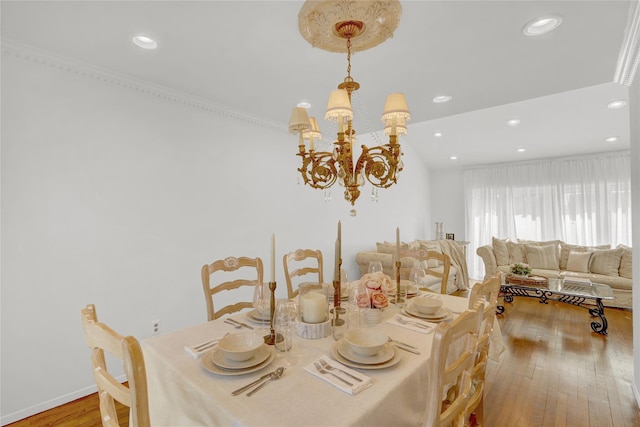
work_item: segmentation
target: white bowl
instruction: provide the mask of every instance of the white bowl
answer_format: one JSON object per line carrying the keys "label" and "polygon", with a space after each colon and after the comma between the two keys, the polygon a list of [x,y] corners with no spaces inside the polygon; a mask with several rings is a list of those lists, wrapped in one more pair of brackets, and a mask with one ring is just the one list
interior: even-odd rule
{"label": "white bowl", "polygon": [[247,360],[254,356],[257,350],[264,342],[263,338],[251,332],[241,333],[231,334],[224,337],[218,342],[218,346],[227,360],[239,362]]}
{"label": "white bowl", "polygon": [[422,296],[417,296],[412,299],[413,304],[417,310],[421,313],[426,314],[434,314],[442,307],[443,303],[441,299],[437,298]]}
{"label": "white bowl", "polygon": [[355,329],[349,330],[345,333],[344,339],[350,346],[353,351],[358,355],[365,357],[370,357],[376,355],[380,350],[384,344],[388,342],[388,337],[382,333],[373,329]]}

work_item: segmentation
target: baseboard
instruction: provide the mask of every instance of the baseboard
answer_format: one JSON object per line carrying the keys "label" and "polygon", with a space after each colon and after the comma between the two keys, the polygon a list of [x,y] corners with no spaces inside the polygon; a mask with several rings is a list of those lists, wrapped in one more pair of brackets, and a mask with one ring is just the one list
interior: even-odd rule
{"label": "baseboard", "polygon": [[[91,394],[97,392],[97,387],[93,385],[81,389],[32,406],[10,414],[0,417],[0,425],[4,426],[31,416],[51,409],[60,406]],[[116,378],[118,381],[122,382],[126,381],[126,376],[123,375]]]}

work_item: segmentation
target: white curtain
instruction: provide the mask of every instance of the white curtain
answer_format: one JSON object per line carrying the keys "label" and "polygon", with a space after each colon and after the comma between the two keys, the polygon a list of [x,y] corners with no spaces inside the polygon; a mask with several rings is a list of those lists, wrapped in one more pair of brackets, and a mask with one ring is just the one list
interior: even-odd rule
{"label": "white curtain", "polygon": [[[630,153],[625,151],[588,156],[496,165],[464,170],[466,222],[466,234],[471,242],[469,247],[475,255],[476,248],[491,243],[492,236],[502,238],[536,240],[561,240],[567,243],[586,245],[611,244],[612,248],[620,244],[631,246],[631,200]],[[468,272],[472,278],[484,277],[484,266],[480,257],[474,256]]]}

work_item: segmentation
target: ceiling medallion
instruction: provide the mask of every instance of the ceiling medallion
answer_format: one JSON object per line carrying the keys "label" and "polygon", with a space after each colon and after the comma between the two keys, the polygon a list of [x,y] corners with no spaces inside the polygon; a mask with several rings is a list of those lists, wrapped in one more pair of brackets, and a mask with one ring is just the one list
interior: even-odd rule
{"label": "ceiling medallion", "polygon": [[398,25],[402,9],[398,0],[376,1],[307,0],[304,4],[299,13],[298,17],[300,34],[314,47],[331,52],[347,53],[347,49],[344,40],[345,28],[339,28],[335,23],[348,22],[358,22],[363,25],[357,29],[358,35],[352,39],[351,52],[363,51],[378,45],[391,37]]}

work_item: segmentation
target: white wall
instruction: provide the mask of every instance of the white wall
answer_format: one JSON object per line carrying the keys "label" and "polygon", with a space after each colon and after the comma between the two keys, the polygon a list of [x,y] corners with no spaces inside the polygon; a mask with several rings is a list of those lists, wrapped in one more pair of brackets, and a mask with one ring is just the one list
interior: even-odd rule
{"label": "white wall", "polygon": [[398,185],[380,192],[380,202],[372,203],[365,192],[357,203],[357,217],[349,216],[350,207],[335,190],[332,203],[325,203],[320,191],[296,185],[296,137],[283,132],[288,113],[284,111],[282,127],[216,113],[155,91],[145,91],[134,84],[45,59],[29,59],[13,52],[2,51],[2,154],[1,387],[2,399],[1,417],[2,425],[92,392],[93,380],[80,320],[80,309],[89,302],[97,305],[99,317],[118,331],[143,339],[151,334],[151,320],[160,319],[163,333],[205,321],[207,315],[199,276],[201,265],[226,256],[261,256],[267,267],[270,233],[276,233],[278,296],[284,296],[285,287],[280,258],[284,252],[301,247],[319,248],[326,254],[325,274],[331,275],[337,221],[342,220],[344,261],[352,278],[357,277],[356,252],[375,247],[375,241],[394,240],[396,226],[400,226],[403,240],[427,238],[429,177],[410,147],[405,147],[405,168]]}

